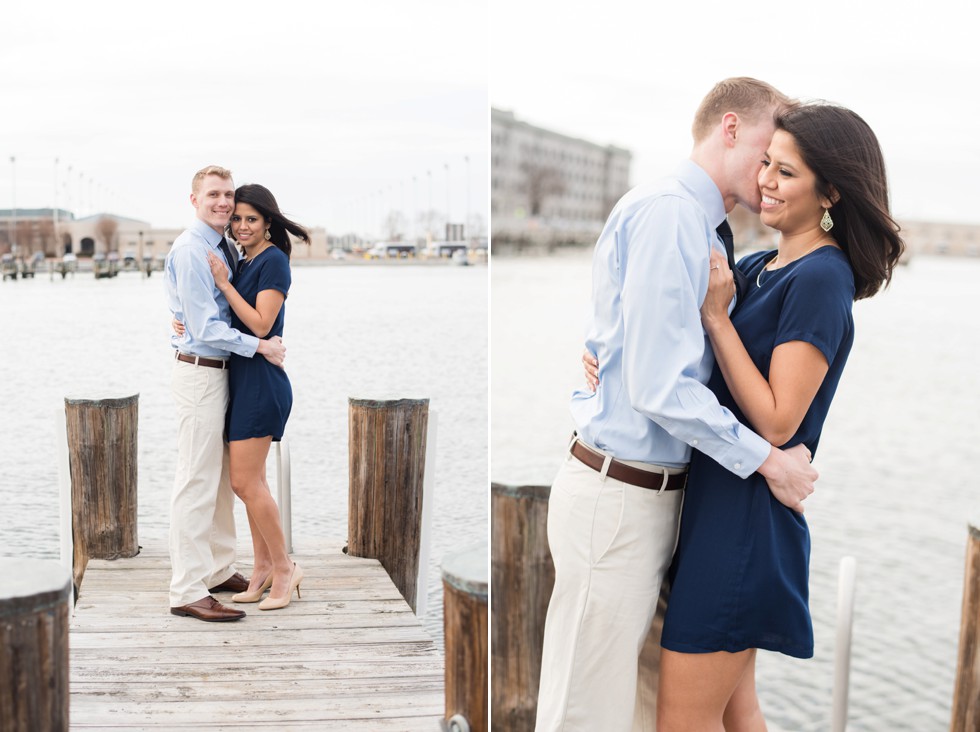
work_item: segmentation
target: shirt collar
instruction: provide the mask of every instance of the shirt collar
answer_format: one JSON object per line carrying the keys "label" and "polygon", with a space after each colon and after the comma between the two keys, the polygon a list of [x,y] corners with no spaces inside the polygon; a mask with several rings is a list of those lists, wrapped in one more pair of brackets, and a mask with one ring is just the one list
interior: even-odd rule
{"label": "shirt collar", "polygon": [[199,232],[211,247],[217,248],[220,242],[223,237],[202,220],[195,218],[193,223],[190,228]]}
{"label": "shirt collar", "polygon": [[721,193],[717,186],[705,170],[689,159],[682,162],[677,171],[676,175],[681,182],[691,193],[695,199],[703,208],[711,225],[714,229],[725,220],[727,215]]}

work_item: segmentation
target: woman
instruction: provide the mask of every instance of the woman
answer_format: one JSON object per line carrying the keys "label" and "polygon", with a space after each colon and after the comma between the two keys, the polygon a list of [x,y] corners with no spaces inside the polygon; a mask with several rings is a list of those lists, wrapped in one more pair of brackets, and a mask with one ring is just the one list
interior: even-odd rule
{"label": "woman", "polygon": [[[775,445],[787,448],[802,443],[815,455],[823,424],[853,341],[852,301],[871,296],[888,283],[904,247],[889,211],[885,168],[877,138],[865,122],[850,110],[826,104],[803,105],[781,115],[758,177],[762,198],[761,221],[781,233],[777,251],[748,255],[737,266],[751,282],[733,319],[727,315],[733,292],[733,276],[722,254],[712,254],[709,291],[700,312],[717,361],[708,386],[737,417]],[[659,732],[704,731],[748,732],[766,729],[755,688],[755,650],[760,648],[802,658],[813,656],[813,632],[808,607],[809,532],[803,516],[777,502],[758,473],[743,481],[696,450],[692,457],[677,548],[670,573],[671,593],[664,625],[657,710]]]}
{"label": "woman", "polygon": [[[299,596],[303,572],[288,556],[278,510],[266,480],[266,460],[272,441],[280,441],[292,404],[292,391],[285,371],[262,358],[248,358],[232,355],[229,364],[230,401],[226,419],[230,456],[230,472],[233,491],[245,502],[254,550],[254,565],[248,590],[232,597],[233,602],[258,602],[267,588],[270,595],[258,605],[260,610],[278,609],[289,605],[294,588]],[[284,304],[291,281],[289,258],[291,250],[289,233],[309,243],[309,235],[305,229],[283,216],[272,193],[261,185],[249,184],[235,190],[235,208],[228,227],[228,235],[239,244],[244,256],[239,263],[234,286],[229,282],[225,261],[209,252],[209,260],[216,285],[225,296],[233,311],[232,326],[262,339],[283,334]]]}

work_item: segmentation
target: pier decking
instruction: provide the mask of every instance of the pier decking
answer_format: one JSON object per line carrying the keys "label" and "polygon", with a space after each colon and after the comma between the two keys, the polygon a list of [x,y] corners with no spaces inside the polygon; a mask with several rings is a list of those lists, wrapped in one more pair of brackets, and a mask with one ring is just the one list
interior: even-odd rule
{"label": "pier decking", "polygon": [[[341,552],[341,542],[298,549],[292,556],[304,569],[303,596],[283,610],[263,612],[254,604],[236,605],[248,613],[244,620],[227,623],[208,623],[168,613],[169,560],[163,548],[144,549],[136,558],[89,562],[70,626],[70,723],[72,729],[207,729],[213,732],[244,729],[307,730],[437,730],[444,711],[444,663],[442,655],[377,561],[348,557]],[[247,556],[241,564],[246,573],[252,564]],[[231,605],[229,592],[216,597]]]}

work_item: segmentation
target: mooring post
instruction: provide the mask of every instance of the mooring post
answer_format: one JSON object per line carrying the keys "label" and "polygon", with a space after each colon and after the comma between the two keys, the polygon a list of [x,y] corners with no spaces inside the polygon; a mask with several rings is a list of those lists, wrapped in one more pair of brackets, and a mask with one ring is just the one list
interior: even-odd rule
{"label": "mooring post", "polygon": [[510,486],[493,482],[491,486],[492,580],[492,689],[493,727],[494,731],[532,732],[534,728],[539,682],[545,618],[555,579],[554,568],[547,542],[547,525],[549,486]]}
{"label": "mooring post", "polygon": [[970,525],[968,530],[958,662],[954,691],[951,726],[951,732],[976,732],[980,727],[980,528]]}
{"label": "mooring post", "polygon": [[65,398],[66,424],[71,482],[73,553],[73,578],[76,587],[80,587],[86,564],[90,558],[111,559],[137,556],[139,549],[137,538],[137,450],[138,394],[119,398],[87,399]]}
{"label": "mooring post", "polygon": [[445,665],[445,726],[452,732],[487,732],[489,728],[488,653],[488,548],[485,542],[468,549],[446,557],[442,564],[444,611]]}
{"label": "mooring post", "polygon": [[0,730],[30,730],[34,732],[67,732],[69,725],[69,602],[72,580],[71,573],[56,561],[20,558],[0,558],[0,648]]}
{"label": "mooring post", "polygon": [[413,611],[417,610],[420,572],[426,571],[420,564],[422,532],[423,497],[428,415],[428,399],[375,400],[349,398],[349,518],[348,553],[352,556],[378,559]]}

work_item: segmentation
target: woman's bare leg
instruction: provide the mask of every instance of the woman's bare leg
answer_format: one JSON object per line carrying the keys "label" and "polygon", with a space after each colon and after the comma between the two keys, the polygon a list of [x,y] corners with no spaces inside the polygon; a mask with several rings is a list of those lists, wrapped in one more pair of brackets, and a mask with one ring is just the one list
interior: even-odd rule
{"label": "woman's bare leg", "polygon": [[727,732],[723,718],[730,701],[754,657],[755,651],[749,650],[736,653],[719,652],[700,654],[679,653],[662,649],[657,707],[657,732]]}
{"label": "woman's bare leg", "polygon": [[726,732],[767,732],[767,728],[757,695],[755,681],[756,649],[751,649],[751,660],[732,696],[725,710],[723,718]]}
{"label": "woman's bare leg", "polygon": [[[287,552],[278,509],[266,480],[266,460],[271,443],[271,437],[230,441],[231,481],[233,490],[246,505],[250,526],[253,532],[253,548],[256,553],[256,561],[267,552],[273,575],[273,582],[269,596],[275,598],[284,597],[288,589],[293,566]],[[256,532],[262,543],[255,543]],[[253,580],[258,573],[253,572]]]}
{"label": "woman's bare leg", "polygon": [[248,592],[255,592],[261,587],[272,572],[273,565],[271,553],[247,505],[246,510],[253,546],[254,559]]}

